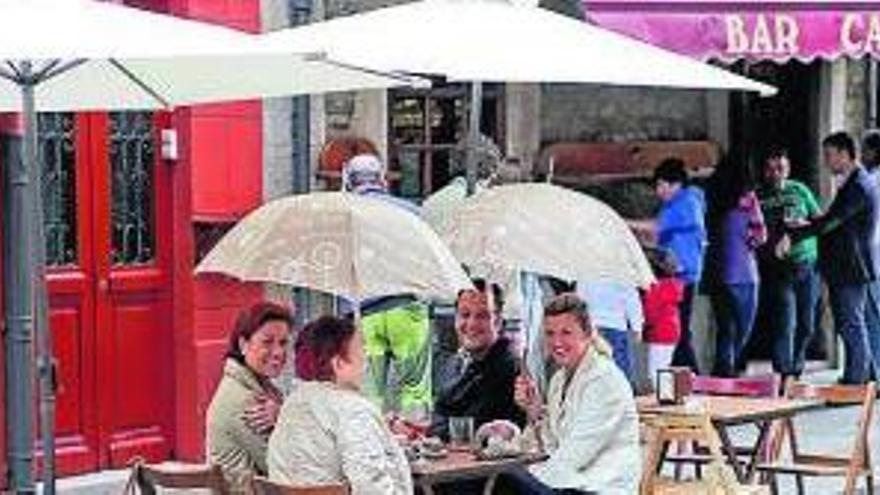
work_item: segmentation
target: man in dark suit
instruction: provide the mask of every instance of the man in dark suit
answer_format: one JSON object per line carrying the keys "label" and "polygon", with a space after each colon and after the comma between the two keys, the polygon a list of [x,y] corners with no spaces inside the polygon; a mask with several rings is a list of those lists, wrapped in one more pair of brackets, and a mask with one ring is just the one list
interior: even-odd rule
{"label": "man in dark suit", "polygon": [[514,382],[519,372],[518,359],[512,352],[509,340],[500,334],[502,326],[503,292],[499,286],[481,279],[474,279],[475,290],[466,290],[461,292],[456,303],[455,327],[461,351],[455,360],[451,361],[442,373],[444,379],[438,384],[433,421],[429,433],[445,439],[450,438],[449,425],[450,417],[472,417],[475,429],[488,422],[498,419],[507,419],[523,427],[525,420],[524,414],[514,402]]}
{"label": "man in dark suit", "polygon": [[836,330],[844,342],[845,356],[843,383],[863,383],[869,378],[870,362],[865,315],[865,310],[869,284],[878,278],[877,254],[874,248],[874,239],[877,234],[877,210],[880,205],[877,183],[856,160],[855,140],[845,132],[828,135],[822,142],[825,165],[837,176],[841,184],[834,199],[825,213],[803,224],[788,226],[794,240],[817,234],[819,238],[819,266],[829,288],[831,308]]}

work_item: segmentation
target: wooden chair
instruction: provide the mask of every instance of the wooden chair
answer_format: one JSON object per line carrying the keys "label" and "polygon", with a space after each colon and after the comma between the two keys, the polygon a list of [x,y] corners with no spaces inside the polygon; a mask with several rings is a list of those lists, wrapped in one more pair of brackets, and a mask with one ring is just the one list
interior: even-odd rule
{"label": "wooden chair", "polygon": [[[761,495],[769,493],[767,486],[743,485],[738,482],[731,468],[725,464],[718,435],[707,414],[661,414],[647,420],[651,431],[648,454],[644,467],[640,490],[640,495]],[[705,446],[710,459],[703,479],[684,481],[660,477],[659,473],[665,453],[672,442],[683,443],[696,442]]]}
{"label": "wooden chair", "polygon": [[292,486],[270,481],[262,477],[253,477],[250,483],[251,490],[254,495],[348,495],[350,492],[348,487],[343,484],[338,484],[315,486]]}
{"label": "wooden chair", "polygon": [[[707,395],[720,395],[742,397],[778,397],[781,383],[778,375],[773,374],[768,375],[734,378],[727,378],[708,376],[694,375],[692,379],[692,393]],[[682,465],[693,464],[697,478],[701,477],[701,467],[711,460],[704,446],[694,444],[690,445],[690,452],[687,451],[687,445],[679,443],[677,449],[677,453],[668,457],[668,461],[676,464],[675,478],[680,478]],[[733,449],[738,456],[751,456],[754,450],[753,446],[737,446]],[[769,461],[769,449],[762,460]]]}
{"label": "wooden chair", "polygon": [[220,467],[215,465],[195,464],[178,464],[148,465],[141,459],[137,459],[132,462],[131,474],[125,493],[139,493],[143,495],[155,495],[158,488],[189,489],[207,489],[216,495],[229,495],[231,491]]}
{"label": "wooden chair", "polygon": [[866,479],[868,495],[872,495],[874,491],[873,467],[870,456],[869,437],[877,391],[875,382],[871,382],[865,385],[841,385],[813,386],[801,383],[793,383],[787,386],[786,395],[791,398],[822,399],[829,406],[853,406],[857,405],[861,407],[857,428],[856,437],[847,455],[807,454],[800,452],[793,422],[791,419],[784,421],[772,443],[773,458],[778,460],[787,437],[791,460],[787,462],[776,461],[759,465],[757,469],[769,478],[775,494],[776,490],[776,475],[781,474],[795,475],[796,479],[798,494],[804,494],[804,477],[824,477],[828,476],[845,477],[844,495],[854,495],[858,478],[862,477]]}

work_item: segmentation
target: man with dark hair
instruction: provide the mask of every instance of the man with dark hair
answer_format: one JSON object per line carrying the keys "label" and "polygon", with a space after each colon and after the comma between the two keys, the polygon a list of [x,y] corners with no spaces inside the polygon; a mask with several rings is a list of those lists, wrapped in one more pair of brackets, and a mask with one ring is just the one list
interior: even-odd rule
{"label": "man with dark hair", "polygon": [[848,133],[838,132],[825,138],[822,143],[825,164],[842,182],[833,201],[825,213],[813,219],[789,222],[788,229],[795,241],[815,235],[819,237],[819,262],[820,270],[828,285],[832,312],[836,330],[843,340],[845,351],[844,371],[841,383],[863,384],[869,377],[870,364],[865,317],[868,287],[878,276],[875,248],[877,229],[878,188],[873,177],[856,161],[855,141]]}
{"label": "man with dark hair", "polygon": [[475,289],[462,291],[456,301],[455,327],[460,349],[458,357],[449,364],[451,369],[445,371],[446,382],[439,384],[431,430],[432,434],[447,438],[449,433],[449,417],[474,417],[474,428],[493,420],[506,418],[522,426],[524,422],[524,413],[516,407],[514,400],[514,384],[518,371],[518,359],[511,353],[509,341],[501,335],[503,300],[502,289],[496,284],[491,284],[477,278],[474,282]]}
{"label": "man with dark hair", "polygon": [[[880,276],[874,281],[868,286],[868,295],[865,316],[870,355],[875,379],[880,376]],[[862,138],[861,155],[862,163],[873,179],[876,187],[880,188],[880,129],[870,129],[865,132]],[[874,247],[875,263],[880,263],[880,234],[874,237]],[[880,215],[880,207],[877,214]],[[880,218],[877,223],[880,225]]]}
{"label": "man with dark hair", "polygon": [[689,184],[689,178],[683,161],[677,158],[667,158],[654,171],[655,192],[662,203],[656,222],[657,245],[673,252],[679,262],[679,270],[676,276],[684,282],[685,290],[680,307],[681,335],[673,356],[673,365],[686,366],[698,372],[698,365],[692,343],[690,322],[696,287],[702,274],[706,240],[705,214],[706,206],[702,190]]}
{"label": "man with dark hair", "polygon": [[774,334],[773,365],[774,371],[785,376],[798,376],[803,372],[806,350],[814,331],[815,310],[819,295],[820,283],[816,267],[818,252],[815,237],[809,237],[792,244],[785,236],[785,222],[806,220],[820,213],[819,205],[812,191],[803,183],[789,179],[790,163],[786,149],[778,148],[768,153],[763,168],[763,185],[758,191],[760,203],[768,230],[768,241],[759,252],[763,299],[762,303],[769,304],[767,313],[774,322]]}

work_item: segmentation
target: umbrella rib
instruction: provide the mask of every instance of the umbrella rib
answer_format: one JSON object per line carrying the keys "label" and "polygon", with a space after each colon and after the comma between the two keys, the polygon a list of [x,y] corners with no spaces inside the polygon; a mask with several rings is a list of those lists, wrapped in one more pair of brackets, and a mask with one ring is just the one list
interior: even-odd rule
{"label": "umbrella rib", "polygon": [[328,58],[323,55],[314,55],[309,58],[309,60],[316,61],[346,69],[397,80],[406,84],[412,84],[414,79],[398,72],[385,72],[343,62]]}
{"label": "umbrella rib", "polygon": [[42,69],[35,73],[34,78],[35,81],[41,81],[46,78],[48,74],[60,64],[61,59],[53,59],[45,65]]}
{"label": "umbrella rib", "polygon": [[0,78],[3,78],[8,80],[14,83],[18,84],[20,81],[13,72],[10,71],[2,67],[0,67]]}
{"label": "umbrella rib", "polygon": [[61,74],[77,67],[87,62],[87,59],[77,59],[61,64],[61,59],[57,59],[50,64],[38,73],[35,78],[39,82],[44,82]]}
{"label": "umbrella rib", "polygon": [[109,58],[108,60],[113,66],[145,92],[166,108],[171,108],[173,105],[165,98],[141,79],[132,71],[117,60],[113,58]]}
{"label": "umbrella rib", "polygon": [[23,79],[23,76],[19,68],[11,61],[7,60],[6,65],[9,69],[9,73],[5,70],[2,71],[4,77],[10,78],[12,80],[17,83],[21,83]]}

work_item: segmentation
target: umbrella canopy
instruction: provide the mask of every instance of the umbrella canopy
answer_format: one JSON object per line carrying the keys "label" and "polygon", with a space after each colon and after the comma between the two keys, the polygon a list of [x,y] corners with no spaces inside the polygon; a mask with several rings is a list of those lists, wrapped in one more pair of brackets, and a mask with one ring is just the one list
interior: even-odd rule
{"label": "umbrella canopy", "polygon": [[329,61],[311,48],[291,46],[282,49],[270,48],[257,37],[227,29],[102,2],[82,0],[0,0],[0,111],[23,112],[25,125],[23,160],[10,163],[11,178],[5,195],[9,205],[6,216],[10,240],[6,275],[7,365],[7,417],[11,427],[8,442],[12,491],[32,492],[32,428],[30,406],[33,402],[31,348],[32,320],[38,336],[43,415],[45,493],[54,494],[54,399],[50,333],[47,329],[43,268],[43,241],[36,133],[37,111],[160,109],[178,105],[367,88],[379,88],[420,82],[411,78],[381,74]]}
{"label": "umbrella canopy", "polygon": [[453,80],[472,81],[582,83],[755,91],[766,95],[775,93],[775,88],[697,61],[550,11],[510,0],[423,0],[416,2],[267,34],[267,38],[280,47],[309,45],[326,51],[333,60],[353,62],[381,70],[441,75]]}
{"label": "umbrella canopy", "polygon": [[[270,47],[257,37],[226,28],[107,3],[85,0],[0,0],[0,111],[21,111],[23,105],[20,86],[29,80],[36,83],[35,95],[37,111],[153,109],[178,105],[367,88],[382,88],[400,85],[422,85],[424,81],[400,75],[386,75],[329,61],[313,46]],[[32,60],[32,72],[26,75],[21,68],[21,60]]]}
{"label": "umbrella canopy", "polygon": [[635,286],[648,286],[654,279],[650,267],[636,239],[622,218],[607,205],[587,195],[549,184],[532,183],[498,186],[477,194],[457,208],[441,233],[455,256],[469,266],[494,268],[500,270],[520,270],[553,276],[571,281],[580,280],[610,281]]}
{"label": "umbrella canopy", "polygon": [[344,192],[320,192],[288,197],[265,204],[240,221],[211,251],[197,267],[196,273],[214,272],[227,274],[241,280],[272,282],[308,288],[338,295],[356,302],[368,298],[405,293],[450,300],[455,298],[460,290],[471,287],[470,281],[458,262],[428,225],[414,214],[387,202]]}

